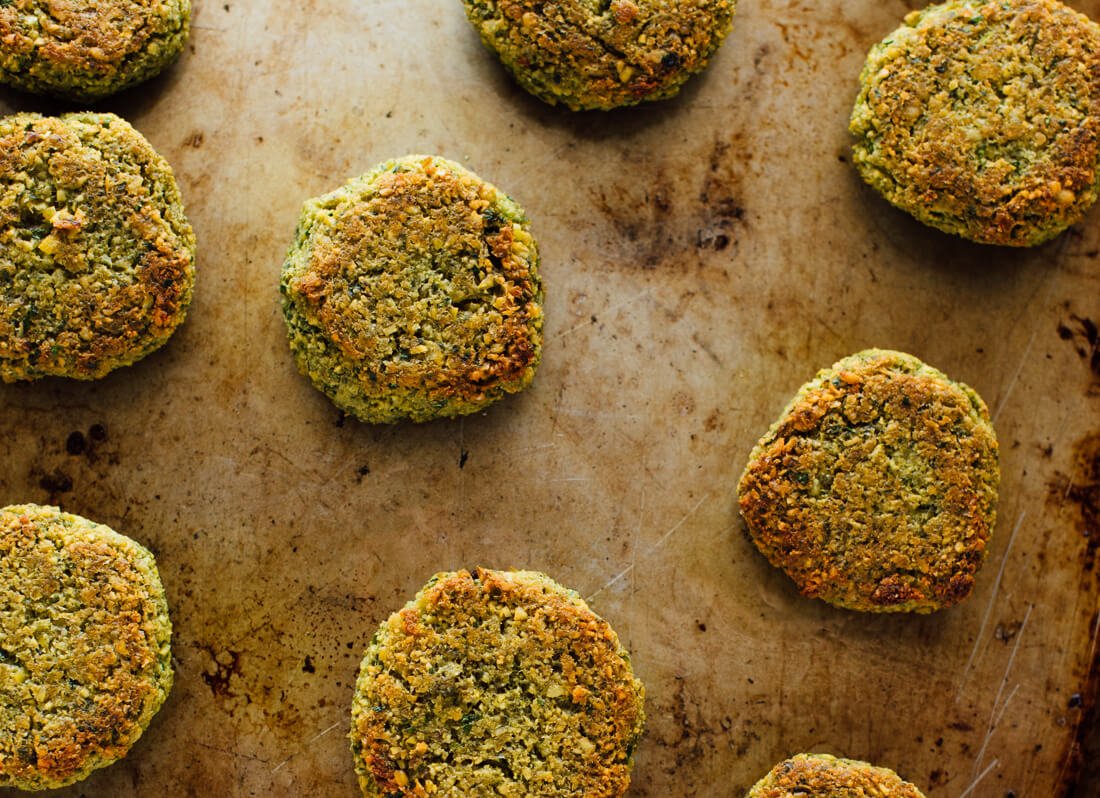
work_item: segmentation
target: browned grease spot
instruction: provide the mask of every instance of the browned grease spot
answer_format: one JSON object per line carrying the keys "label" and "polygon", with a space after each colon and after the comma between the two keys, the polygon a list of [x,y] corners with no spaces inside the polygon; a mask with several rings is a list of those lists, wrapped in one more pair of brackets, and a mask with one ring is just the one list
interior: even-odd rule
{"label": "browned grease spot", "polygon": [[707,417],[704,423],[705,432],[713,432],[720,429],[724,429],[724,425],[722,421],[722,415],[720,409],[714,409]]}
{"label": "browned grease spot", "polygon": [[[1096,700],[1100,686],[1100,651],[1088,671],[1081,690],[1072,694],[1067,703],[1071,712],[1077,716],[1075,737],[1070,746],[1064,769],[1054,794],[1067,798],[1091,798],[1097,794],[1097,789],[1100,785],[1100,776],[1093,765],[1085,769],[1085,763],[1095,763],[1100,755],[1100,725],[1098,721]],[[1090,622],[1090,629],[1095,630],[1100,618],[1094,613]]]}
{"label": "browned grease spot", "polygon": [[734,149],[737,141],[717,140],[712,146],[702,178],[674,177],[663,167],[655,168],[649,185],[626,184],[603,187],[593,194],[594,206],[609,222],[623,248],[629,252],[628,264],[648,269],[667,266],[693,266],[697,262],[687,255],[691,252],[724,251],[737,248],[740,229],[747,224],[746,212],[740,200],[741,186],[741,161]]}
{"label": "browned grease spot", "polygon": [[42,475],[38,482],[40,487],[49,493],[52,498],[58,495],[72,491],[74,485],[73,480],[69,475],[59,470],[55,470],[50,473]]}
{"label": "browned grease spot", "polygon": [[1067,322],[1060,322],[1057,328],[1058,335],[1061,339],[1072,343],[1079,357],[1087,362],[1094,378],[1094,384],[1090,393],[1100,392],[1100,332],[1096,323],[1092,319],[1071,313]]}
{"label": "browned grease spot", "polygon": [[215,696],[225,698],[230,697],[230,683],[234,675],[240,675],[240,652],[229,650],[218,652],[207,650],[213,661],[214,673],[204,672],[202,676],[203,681],[208,685]]}
{"label": "browned grease spot", "polygon": [[[1048,504],[1058,512],[1069,509],[1073,516],[1074,529],[1087,539],[1081,558],[1082,576],[1086,585],[1097,578],[1097,555],[1100,548],[1100,432],[1093,432],[1075,444],[1070,475],[1057,473],[1048,484]],[[1100,685],[1100,650],[1085,675],[1083,686],[1073,685],[1073,711],[1081,710],[1081,714],[1056,794],[1071,798],[1084,798],[1095,795],[1098,783],[1096,774],[1082,771],[1085,761],[1093,762],[1100,751],[1100,728],[1096,723],[1096,699]],[[1098,618],[1094,613],[1089,628],[1095,633]],[[1068,341],[1075,335],[1071,332],[1068,337],[1062,331],[1065,325],[1060,325],[1059,334]],[[1076,781],[1080,775],[1085,779],[1081,782]]]}
{"label": "browned grease spot", "polygon": [[1067,476],[1059,472],[1048,485],[1048,502],[1059,508],[1069,505],[1074,511],[1076,527],[1087,540],[1082,562],[1084,572],[1091,575],[1095,572],[1097,553],[1100,548],[1100,431],[1087,436],[1076,444],[1071,474]]}

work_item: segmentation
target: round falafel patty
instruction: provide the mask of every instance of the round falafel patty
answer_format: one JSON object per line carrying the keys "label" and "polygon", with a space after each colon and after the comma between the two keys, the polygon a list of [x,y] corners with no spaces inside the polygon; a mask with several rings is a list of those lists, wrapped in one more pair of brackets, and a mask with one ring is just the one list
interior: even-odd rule
{"label": "round falafel patty", "polygon": [[388,423],[407,418],[418,422],[473,413],[530,385],[541,354],[542,294],[538,268],[538,251],[522,209],[506,195],[457,164],[438,157],[417,155],[389,161],[332,193],[307,201],[282,273],[283,308],[291,347],[300,371],[342,409],[369,423]]}
{"label": "round falafel patty", "polygon": [[805,384],[752,452],[739,484],[739,506],[755,544],[773,565],[786,571],[804,595],[855,611],[927,613],[956,604],[970,594],[994,526],[999,473],[997,439],[984,401],[971,389],[909,355],[886,350],[868,350],[843,359]]}
{"label": "round falafel patty", "polygon": [[633,675],[629,658],[613,630],[576,595],[540,573],[476,570],[437,574],[404,609],[392,615],[375,634],[361,667],[352,710],[352,748],[362,788],[366,796],[437,796],[448,798],[472,796],[614,798],[626,793],[633,751],[644,726],[644,687]]}
{"label": "round falafel patty", "polygon": [[166,601],[153,556],[144,547],[104,526],[50,507],[23,505],[0,509],[0,786],[36,791],[69,785],[125,756],[152,720],[168,694],[173,680],[170,649],[171,626]]}
{"label": "round falafel patty", "polygon": [[605,110],[674,96],[692,75],[704,69],[732,27],[736,0],[614,0],[605,3],[592,0],[464,0],[467,15],[484,42],[525,90],[551,105],[563,104],[573,110]]}
{"label": "round falafel patty", "polygon": [[51,95],[79,102],[92,102],[152,77],[170,65],[182,51],[188,36],[191,0],[9,0],[0,4],[0,82],[28,92]]}
{"label": "round falafel patty", "polygon": [[195,242],[171,168],[130,124],[111,114],[76,113],[54,118],[25,113],[0,118],[0,378],[7,382],[51,376],[93,379],[135,362],[163,345],[183,320],[192,295]]}
{"label": "round falafel patty", "polygon": [[853,111],[849,128],[857,138],[853,160],[863,179],[893,204],[928,225],[979,243],[1016,246],[1040,245],[1079,220],[1096,199],[1100,180],[1100,26],[1055,0],[956,0],[910,13],[901,27],[872,49],[861,75],[862,88]]}
{"label": "round falafel patty", "polygon": [[903,780],[893,771],[858,761],[838,758],[822,754],[798,754],[780,763],[750,790],[746,798],[925,798],[913,784]]}

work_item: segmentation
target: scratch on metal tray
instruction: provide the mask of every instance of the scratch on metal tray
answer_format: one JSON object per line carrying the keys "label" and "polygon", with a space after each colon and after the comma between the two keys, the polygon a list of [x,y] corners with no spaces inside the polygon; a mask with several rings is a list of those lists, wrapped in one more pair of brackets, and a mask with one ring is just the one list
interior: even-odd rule
{"label": "scratch on metal tray", "polygon": [[624,413],[613,411],[593,411],[589,408],[577,409],[573,409],[565,407],[558,407],[556,410],[558,416],[564,416],[589,420],[604,419],[610,419],[628,421],[640,421],[643,417],[641,414],[631,413]]}
{"label": "scratch on metal tray", "polygon": [[[647,289],[624,301],[606,308],[602,311],[605,315],[637,303],[650,295],[653,289]],[[555,337],[560,339],[593,325],[597,323],[589,319],[563,331]]]}
{"label": "scratch on metal tray", "polygon": [[[640,462],[640,476],[639,480],[640,490],[638,517],[632,537],[629,568],[631,573],[629,596],[632,605],[637,586],[636,581],[636,568],[640,537],[644,528],[647,493],[646,488],[646,476],[648,475],[646,459],[643,455]],[[631,619],[626,629],[627,639],[632,639],[634,630],[633,620]]]}
{"label": "scratch on metal tray", "polygon": [[[700,508],[712,496],[706,493],[696,504],[693,508],[689,511],[658,540],[641,554],[642,559],[646,558],[662,547]],[[585,599],[587,602],[592,600],[616,584],[631,573],[636,567],[637,561],[635,558],[629,565],[613,577],[600,588]]]}
{"label": "scratch on metal tray", "polygon": [[[1023,368],[1026,363],[1042,322],[1037,323],[1020,359],[1019,364],[1005,389],[991,418],[992,422],[996,423],[1009,398],[1017,384]],[[1036,298],[1041,296],[1039,307],[1046,307],[1048,299],[1053,288],[1055,270],[1051,269],[1046,278],[1042,280],[1015,321],[1016,326],[1030,308],[1034,307]],[[1070,237],[1066,235],[1058,246],[1054,258],[1055,265],[1062,267]]]}
{"label": "scratch on metal tray", "polygon": [[1022,511],[1019,515],[1010,537],[995,580],[992,594],[989,601],[975,642],[959,683],[959,688],[955,700],[957,704],[962,694],[979,649],[985,638],[985,634],[995,601],[998,595],[1006,565],[1018,532],[1026,516],[1026,511]]}
{"label": "scratch on metal tray", "polygon": [[321,738],[328,734],[341,725],[342,721],[337,721],[327,728],[311,737],[298,752],[288,757],[275,766],[271,771],[271,776],[280,770],[302,752],[315,742]]}
{"label": "scratch on metal tray", "polygon": [[268,764],[268,761],[257,756],[229,749],[225,749],[220,747],[199,741],[195,741],[195,745],[199,747],[225,755],[235,759],[242,759],[262,764]]}
{"label": "scratch on metal tray", "polygon": [[966,798],[973,793],[973,792],[983,779],[999,765],[999,760],[995,759],[976,777],[971,783],[959,796],[959,798]]}
{"label": "scratch on metal tray", "polygon": [[[1002,699],[1031,614],[1035,604],[1029,604],[1017,635],[1015,644],[1006,664],[1006,668],[996,696],[984,740],[975,760],[974,769],[975,774],[981,768],[989,743],[996,732],[1010,702],[1018,690],[1019,684],[1014,686],[1002,703]],[[984,775],[984,771],[963,795],[967,794]]]}
{"label": "scratch on metal tray", "polygon": [[1007,402],[1019,380],[1023,369],[1029,357],[1033,345],[1040,329],[1036,326],[1024,350],[1018,365],[1013,374],[992,416],[991,420],[995,424],[999,418]]}

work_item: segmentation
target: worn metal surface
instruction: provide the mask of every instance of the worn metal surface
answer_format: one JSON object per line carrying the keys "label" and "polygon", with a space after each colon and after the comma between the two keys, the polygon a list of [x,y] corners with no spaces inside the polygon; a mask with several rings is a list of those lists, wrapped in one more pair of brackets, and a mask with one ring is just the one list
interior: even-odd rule
{"label": "worn metal surface", "polygon": [[[846,121],[864,55],[916,2],[744,0],[733,34],[709,71],[675,101],[622,113],[576,115],[546,107],[515,89],[466,25],[459,0],[270,1],[199,4],[191,50],[167,77],[102,107],[127,115],[174,164],[200,243],[198,286],[189,321],[162,353],[93,385],[54,381],[0,388],[0,502],[55,502],[138,538],[156,551],[175,620],[176,689],[130,758],[62,796],[356,796],[345,736],[356,665],[375,626],[437,570],[476,565],[541,569],[581,592],[619,631],[649,689],[649,732],[638,752],[634,796],[737,796],[779,759],[798,750],[829,751],[895,767],[934,797],[1056,795],[1067,777],[1088,688],[1098,601],[1100,374],[1095,323],[1100,317],[1100,212],[1050,245],[1026,252],[979,248],[928,230],[888,207],[863,187],[847,162]],[[545,361],[531,391],[463,421],[377,429],[346,420],[293,369],[276,297],[278,274],[301,202],[388,157],[420,150],[456,158],[509,191],[527,208],[542,246],[547,297]],[[988,563],[967,603],[934,617],[866,617],[805,600],[753,550],[736,515],[734,487],[751,446],[796,388],[818,368],[868,345],[906,349],[976,388],[988,399],[1004,449],[1001,515]],[[1,94],[3,109],[57,107],[13,94]],[[1100,0],[1076,6],[1100,17]]]}

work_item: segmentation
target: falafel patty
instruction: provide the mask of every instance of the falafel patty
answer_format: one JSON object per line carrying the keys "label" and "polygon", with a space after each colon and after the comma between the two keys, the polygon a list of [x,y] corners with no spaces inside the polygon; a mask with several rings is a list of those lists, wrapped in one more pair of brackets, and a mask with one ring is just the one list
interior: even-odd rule
{"label": "falafel patty", "polygon": [[173,680],[170,647],[171,628],[166,601],[153,556],[144,547],[106,527],[48,506],[22,505],[0,509],[0,786],[31,790],[51,789],[71,784],[123,757],[146,729],[168,694]]}
{"label": "falafel patty", "polygon": [[1097,197],[1100,180],[1100,26],[1055,0],[955,0],[908,14],[903,25],[872,49],[861,75],[862,86],[849,125],[856,138],[853,161],[865,181],[896,206],[928,225],[979,243],[1030,247],[1051,239],[1082,218]]}
{"label": "falafel patty", "polygon": [[613,0],[607,3],[590,0],[464,0],[467,16],[478,31],[485,45],[496,53],[505,67],[525,90],[551,105],[563,104],[573,110],[610,109],[674,96],[691,76],[704,69],[732,27],[736,0]]}
{"label": "falafel patty", "polygon": [[82,102],[92,102],[152,77],[172,63],[182,51],[188,36],[191,7],[190,0],[9,0],[0,4],[0,81],[21,90]]}
{"label": "falafel patty", "polygon": [[913,784],[903,780],[891,770],[859,761],[838,758],[822,754],[798,754],[780,763],[750,790],[746,798],[925,798]]}
{"label": "falafel patty", "polygon": [[52,118],[24,112],[0,119],[0,378],[7,382],[53,376],[94,379],[137,361],[163,345],[185,317],[193,289],[195,240],[170,166],[132,126],[113,114],[76,113]]}
{"label": "falafel patty", "polygon": [[282,275],[281,289],[290,345],[300,370],[339,407],[366,422],[389,423],[407,418],[418,422],[473,413],[530,385],[541,355],[542,299],[537,247],[523,210],[510,198],[459,165],[439,157],[416,155],[386,162],[334,192],[306,202]]}
{"label": "falafel patty", "polygon": [[868,350],[843,359],[804,385],[752,452],[739,484],[739,506],[755,544],[771,563],[787,572],[803,594],[843,608],[873,612],[930,612],[956,604],[970,594],[994,527],[999,476],[997,439],[984,402],[976,392],[908,354],[885,350]]}
{"label": "falafel patty", "polygon": [[614,798],[626,793],[633,751],[644,726],[644,688],[632,673],[629,657],[608,623],[593,613],[577,594],[537,572],[477,570],[437,574],[404,609],[392,615],[375,634],[361,667],[352,710],[351,744],[363,793],[368,796],[438,796],[442,798],[481,796],[577,798]]}

